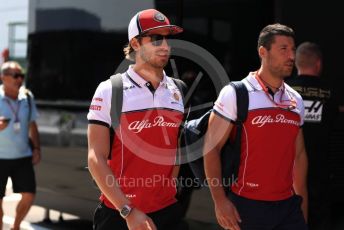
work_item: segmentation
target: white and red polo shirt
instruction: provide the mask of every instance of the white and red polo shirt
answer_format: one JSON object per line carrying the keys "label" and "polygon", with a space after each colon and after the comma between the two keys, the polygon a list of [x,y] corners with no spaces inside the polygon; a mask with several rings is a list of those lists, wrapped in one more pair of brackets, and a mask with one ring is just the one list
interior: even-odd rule
{"label": "white and red polo shirt", "polygon": [[[247,120],[244,122],[243,126],[240,164],[238,176],[238,181],[232,185],[232,191],[238,195],[247,198],[257,200],[272,201],[283,200],[293,195],[293,169],[296,149],[295,145],[298,132],[303,123],[304,108],[301,96],[293,89],[284,83],[273,96],[265,92],[255,76],[255,73],[250,73],[243,81],[249,92],[249,108]],[[236,94],[233,86],[227,85],[222,90],[214,106],[215,113],[230,121],[235,121],[237,117]],[[287,110],[276,104],[290,104],[293,100],[295,106],[288,109]]]}
{"label": "white and red polo shirt", "polygon": [[[126,73],[122,73],[123,85],[123,104],[119,127],[115,131],[115,136],[111,151],[112,157],[108,163],[123,192],[134,206],[146,213],[154,212],[174,203],[176,191],[175,184],[172,178],[172,173],[176,157],[177,139],[180,125],[183,118],[184,108],[182,95],[172,79],[164,74],[163,79],[156,90],[146,81],[137,74],[130,65]],[[94,95],[88,115],[89,123],[94,123],[110,127],[111,123],[110,111],[111,105],[112,89],[111,80],[106,80],[99,85]],[[102,194],[100,198],[108,207],[115,209],[111,202]],[[108,183],[115,183],[114,179],[109,179]]]}

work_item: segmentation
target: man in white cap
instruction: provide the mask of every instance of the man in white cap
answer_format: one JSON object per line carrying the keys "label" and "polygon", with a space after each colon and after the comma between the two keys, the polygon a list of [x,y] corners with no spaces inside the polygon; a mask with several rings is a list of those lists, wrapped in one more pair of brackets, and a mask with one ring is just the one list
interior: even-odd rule
{"label": "man in white cap", "polygon": [[139,12],[131,19],[128,30],[129,43],[124,52],[127,59],[133,60],[135,64],[130,66],[126,72],[121,74],[121,79],[123,83],[123,103],[119,126],[115,130],[114,139],[110,140],[111,116],[110,116],[112,89],[111,81],[107,80],[99,84],[92,101],[88,115],[89,124],[88,131],[89,150],[88,155],[88,164],[91,173],[102,193],[100,198],[101,202],[96,209],[94,217],[94,229],[165,229],[178,229],[181,218],[181,207],[175,199],[176,189],[173,177],[178,173],[178,168],[174,166],[179,128],[183,118],[184,109],[182,93],[171,78],[166,75],[163,69],[169,61],[170,51],[167,36],[182,32],[182,28],[170,24],[169,20],[161,13],[153,8]]}

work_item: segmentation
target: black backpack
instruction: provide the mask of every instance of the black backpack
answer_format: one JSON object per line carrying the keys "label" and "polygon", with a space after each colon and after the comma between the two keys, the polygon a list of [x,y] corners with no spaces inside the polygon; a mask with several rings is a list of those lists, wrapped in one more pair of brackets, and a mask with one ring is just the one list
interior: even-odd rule
{"label": "black backpack", "polygon": [[[227,193],[229,191],[231,183],[235,182],[238,175],[238,171],[240,162],[241,144],[241,136],[243,123],[247,119],[249,98],[247,89],[243,82],[239,81],[229,83],[235,88],[237,100],[237,120],[235,123],[236,131],[236,135],[233,141],[228,140],[221,150],[222,182]],[[206,179],[202,154],[204,141],[204,137],[207,130],[209,117],[213,109],[211,109],[199,118],[188,121],[187,122],[183,130],[183,136],[185,143],[185,151],[184,153],[189,162],[190,167],[193,172],[198,185],[201,186],[206,186]]]}

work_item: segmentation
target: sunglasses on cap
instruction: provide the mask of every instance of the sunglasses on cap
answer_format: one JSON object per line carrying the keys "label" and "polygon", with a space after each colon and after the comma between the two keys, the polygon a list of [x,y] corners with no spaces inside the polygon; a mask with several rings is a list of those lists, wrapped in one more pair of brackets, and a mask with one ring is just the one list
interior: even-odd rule
{"label": "sunglasses on cap", "polygon": [[15,79],[22,78],[20,79],[24,79],[25,75],[21,73],[4,73],[4,75],[6,75],[10,76]]}
{"label": "sunglasses on cap", "polygon": [[139,36],[140,37],[150,37],[151,41],[151,44],[154,46],[161,46],[163,42],[164,38],[166,41],[168,45],[168,39],[172,38],[171,37],[170,35],[166,35],[154,34],[144,34]]}

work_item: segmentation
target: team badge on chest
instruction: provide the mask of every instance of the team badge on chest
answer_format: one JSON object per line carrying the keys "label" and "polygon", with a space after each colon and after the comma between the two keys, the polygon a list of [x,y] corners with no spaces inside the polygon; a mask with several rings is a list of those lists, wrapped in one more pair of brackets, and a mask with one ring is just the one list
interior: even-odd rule
{"label": "team badge on chest", "polygon": [[179,96],[175,91],[173,95],[173,96],[176,101],[179,101],[180,97]]}

